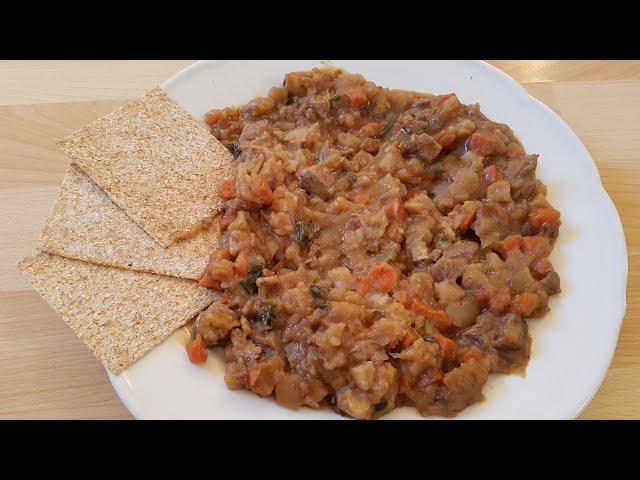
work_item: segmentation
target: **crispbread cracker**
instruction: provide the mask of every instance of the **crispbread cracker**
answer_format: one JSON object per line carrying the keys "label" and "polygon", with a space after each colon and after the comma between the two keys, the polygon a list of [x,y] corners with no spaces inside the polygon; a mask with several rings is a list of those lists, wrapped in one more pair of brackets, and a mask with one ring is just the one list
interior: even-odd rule
{"label": "crispbread cracker", "polygon": [[163,248],[149,236],[120,209],[92,180],[75,165],[71,165],[68,170],[60,188],[59,194],[41,237],[41,249],[62,256],[105,265],[184,278],[199,279],[205,267],[209,256],[216,241],[216,229],[201,231],[192,238],[182,241],[167,248]]}
{"label": "crispbread cracker", "polygon": [[41,252],[35,256],[23,259],[19,264],[19,268],[34,287],[103,364],[114,373],[120,373],[157,344],[161,342],[177,328],[183,325],[212,303],[215,293],[190,280],[103,266]]}
{"label": "crispbread cracker", "polygon": [[221,181],[232,176],[231,167],[232,156],[224,146],[176,102],[169,97],[158,87],[140,97],[57,142],[59,147],[90,176],[129,217],[163,246],[169,246],[174,236],[188,230],[198,222],[214,215],[222,208],[222,202],[218,195]]}

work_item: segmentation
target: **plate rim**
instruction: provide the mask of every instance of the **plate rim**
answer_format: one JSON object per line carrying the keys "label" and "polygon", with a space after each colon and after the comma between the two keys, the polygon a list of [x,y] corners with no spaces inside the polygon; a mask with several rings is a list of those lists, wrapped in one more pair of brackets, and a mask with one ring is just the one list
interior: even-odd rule
{"label": "plate rim", "polygon": [[[549,119],[567,131],[574,147],[590,160],[589,165],[589,176],[594,184],[591,194],[599,196],[605,207],[610,210],[610,215],[606,217],[610,227],[614,230],[617,244],[616,249],[619,253],[620,266],[618,283],[619,297],[615,303],[618,312],[612,312],[612,320],[615,324],[616,332],[611,339],[608,346],[608,360],[601,363],[600,370],[593,375],[588,395],[581,400],[581,405],[571,414],[564,415],[563,419],[574,419],[580,415],[598,392],[612,363],[618,342],[621,328],[627,309],[628,257],[626,239],[619,212],[604,186],[597,166],[591,154],[569,124],[563,120],[561,116],[543,102],[534,97],[517,81],[503,71],[485,61],[479,60],[465,60],[488,70],[510,84],[527,101],[543,112]],[[114,389],[125,406],[136,419],[146,419],[147,417],[129,393],[121,384],[122,377],[115,375],[104,367]],[[165,92],[174,83],[180,80],[193,71],[218,62],[217,60],[201,60],[189,65],[174,74],[159,85]],[[123,381],[131,388],[127,379]],[[334,63],[339,64],[339,60]]]}

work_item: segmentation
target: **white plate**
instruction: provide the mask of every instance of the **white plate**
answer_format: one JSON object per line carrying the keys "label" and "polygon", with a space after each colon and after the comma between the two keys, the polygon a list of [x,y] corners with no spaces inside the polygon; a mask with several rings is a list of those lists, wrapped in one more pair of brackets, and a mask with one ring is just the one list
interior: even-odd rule
{"label": "white plate", "polygon": [[[529,321],[533,344],[526,377],[492,374],[484,390],[486,400],[464,410],[457,419],[573,419],[587,404],[600,386],[611,360],[626,307],[627,255],[623,232],[617,211],[601,184],[598,172],[590,155],[571,129],[550,109],[527,94],[519,84],[505,74],[483,62],[457,61],[341,61],[336,63],[383,86],[435,93],[456,92],[463,103],[480,103],[482,112],[494,121],[508,124],[522,142],[527,152],[540,154],[537,176],[548,186],[548,199],[563,214],[560,235],[551,259],[561,277],[562,293],[550,301],[551,312],[543,318]],[[221,351],[211,355],[204,368],[190,364],[184,349],[184,331],[178,331],[120,376],[108,374],[118,394],[135,417],[143,419],[299,419],[342,418],[332,412],[307,409],[292,411],[247,392],[227,390],[223,380],[224,365]],[[307,69],[320,64],[316,61],[215,61],[195,63],[167,80],[161,87],[198,119],[210,108],[241,104],[281,83],[286,72]],[[414,409],[401,408],[384,417],[388,419],[421,418]]]}

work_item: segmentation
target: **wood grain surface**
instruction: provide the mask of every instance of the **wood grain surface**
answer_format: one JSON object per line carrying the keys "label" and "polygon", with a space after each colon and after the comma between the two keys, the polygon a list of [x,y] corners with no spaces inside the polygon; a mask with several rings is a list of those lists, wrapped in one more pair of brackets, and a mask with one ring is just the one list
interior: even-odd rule
{"label": "wood grain surface", "polygon": [[[136,97],[192,62],[188,61],[2,61],[0,66],[0,206],[2,213],[0,230],[0,418],[121,419],[132,418],[112,388],[105,371],[88,350],[18,274],[16,267],[18,260],[34,251],[42,228],[49,213],[68,161],[54,146],[54,141],[113,109],[127,99]],[[628,307],[614,359],[602,387],[579,418],[590,419],[640,419],[640,120],[640,61],[494,61],[490,62],[522,83],[529,92],[555,110],[575,131],[595,159],[604,185],[617,207],[623,222],[629,254]]]}

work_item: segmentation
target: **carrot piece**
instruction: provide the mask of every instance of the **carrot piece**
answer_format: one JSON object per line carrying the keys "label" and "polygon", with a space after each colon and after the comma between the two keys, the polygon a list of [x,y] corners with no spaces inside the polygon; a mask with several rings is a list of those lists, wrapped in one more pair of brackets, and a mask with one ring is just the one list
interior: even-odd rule
{"label": "carrot piece", "polygon": [[542,256],[547,255],[550,253],[549,245],[547,241],[544,237],[536,236],[526,236],[522,238],[522,242],[520,248],[522,252],[529,255],[533,254]]}
{"label": "carrot piece", "polygon": [[502,314],[508,309],[511,304],[511,298],[509,290],[506,287],[501,289],[497,289],[489,298],[489,309],[492,313],[497,314]]}
{"label": "carrot piece", "polygon": [[248,180],[248,185],[253,195],[258,201],[261,204],[270,204],[272,200],[273,193],[266,179],[261,175],[257,175]]}
{"label": "carrot piece", "polygon": [[410,309],[416,313],[425,316],[431,312],[432,310],[425,305],[419,300],[414,298],[411,303]]}
{"label": "carrot piece", "polygon": [[539,208],[529,213],[529,223],[535,228],[539,228],[543,226],[543,225],[547,225],[552,228],[557,227],[560,223],[560,212],[552,208]]}
{"label": "carrot piece", "polygon": [[488,304],[490,298],[493,293],[493,289],[485,285],[477,288],[470,289],[470,293],[478,303],[484,305]]}
{"label": "carrot piece", "polygon": [[354,202],[360,204],[368,204],[371,202],[371,198],[367,193],[362,190],[357,190],[355,193],[354,198]]}
{"label": "carrot piece", "polygon": [[387,292],[391,291],[398,278],[398,274],[394,268],[390,266],[387,262],[382,261],[376,263],[369,271],[367,275],[361,278],[360,283],[360,290],[362,294],[366,294],[368,291],[373,290]]}
{"label": "carrot piece", "polygon": [[406,211],[403,204],[398,200],[394,200],[385,207],[385,211],[390,220],[394,220],[395,219],[400,220],[404,219],[406,215]]}
{"label": "carrot piece", "polygon": [[491,184],[503,178],[501,171],[494,165],[490,165],[484,169],[484,177],[487,183]]}
{"label": "carrot piece", "polygon": [[360,109],[369,101],[364,90],[362,87],[355,87],[346,91],[343,95],[344,99],[351,109]]}
{"label": "carrot piece", "polygon": [[533,273],[540,277],[544,277],[554,269],[550,261],[546,257],[542,257],[535,262],[532,267]]}
{"label": "carrot piece", "polygon": [[465,211],[460,218],[459,226],[458,230],[464,233],[469,229],[476,218],[476,211]]}
{"label": "carrot piece", "polygon": [[194,364],[200,364],[205,363],[208,357],[208,353],[201,338],[199,336],[189,342],[186,347],[187,351],[190,361]]}
{"label": "carrot piece", "polygon": [[222,232],[226,231],[230,225],[235,219],[235,217],[224,215],[220,220],[219,225]]}
{"label": "carrot piece", "polygon": [[443,330],[450,327],[452,325],[452,321],[449,317],[444,310],[434,310],[430,308],[425,305],[419,300],[414,298],[411,305],[411,310],[418,314],[422,315],[429,320],[433,322],[434,326],[440,330]]}
{"label": "carrot piece", "polygon": [[519,145],[516,144],[516,143],[512,143],[508,145],[507,150],[507,156],[512,159],[518,158],[523,156],[525,153],[524,149]]}
{"label": "carrot piece", "polygon": [[472,347],[465,351],[461,357],[461,361],[463,362],[467,362],[473,359],[478,360],[476,361],[481,361],[483,357],[483,353],[479,348],[475,347]]}
{"label": "carrot piece", "polygon": [[375,264],[369,271],[369,275],[373,277],[377,280],[377,286],[382,290],[387,292],[391,290],[395,284],[398,278],[398,274],[394,268],[390,266],[387,262],[382,261]]}
{"label": "carrot piece", "polygon": [[243,277],[247,273],[249,266],[249,260],[245,252],[246,251],[241,251],[238,255],[235,260],[233,270],[234,268],[234,273],[238,276]]}
{"label": "carrot piece", "polygon": [[401,342],[401,345],[403,349],[405,349],[411,346],[414,342],[420,338],[421,338],[419,334],[415,331],[416,330],[412,328],[407,331]]}
{"label": "carrot piece", "polygon": [[516,296],[513,302],[513,309],[520,315],[524,317],[530,316],[536,308],[538,303],[538,296],[534,293],[526,292]]}
{"label": "carrot piece", "polygon": [[205,113],[204,117],[204,121],[210,126],[215,126],[224,122],[229,119],[223,110],[212,110]]}
{"label": "carrot piece", "polygon": [[231,180],[227,180],[222,182],[219,194],[222,199],[227,200],[232,200],[235,196],[235,182]]}
{"label": "carrot piece", "polygon": [[479,154],[486,156],[492,155],[498,151],[498,146],[494,137],[490,134],[475,132],[471,137],[469,143],[469,149]]}
{"label": "carrot piece", "polygon": [[441,146],[445,148],[451,146],[456,140],[456,135],[451,131],[445,129],[439,132],[434,138]]}
{"label": "carrot piece", "polygon": [[372,137],[379,135],[382,131],[384,127],[383,123],[377,122],[370,122],[361,127],[360,131],[367,136]]}
{"label": "carrot piece", "polygon": [[453,93],[447,93],[449,94],[445,94],[437,96],[435,102],[438,105],[442,105],[446,99],[453,97],[457,94]]}
{"label": "carrot piece", "polygon": [[198,283],[201,285],[205,287],[219,290],[221,287],[220,281],[213,279],[208,271],[206,271],[202,276]]}
{"label": "carrot piece", "polygon": [[419,390],[424,388],[430,385],[441,382],[444,378],[444,374],[439,368],[431,367],[428,368],[420,375],[415,383],[415,387]]}
{"label": "carrot piece", "polygon": [[512,251],[519,250],[522,242],[522,236],[518,235],[513,235],[505,238],[501,243],[504,254],[507,255]]}
{"label": "carrot piece", "polygon": [[359,278],[359,291],[361,295],[366,295],[369,291],[373,290],[373,281],[370,277],[366,276]]}
{"label": "carrot piece", "polygon": [[440,347],[442,354],[443,359],[447,360],[452,359],[455,355],[457,345],[455,341],[444,336],[440,334],[435,334],[433,336],[437,342]]}
{"label": "carrot piece", "polygon": [[394,298],[400,303],[408,309],[411,304],[411,300],[409,296],[406,291],[400,290],[401,291],[396,291],[394,294]]}

